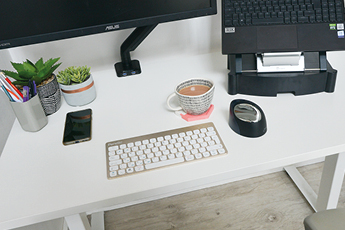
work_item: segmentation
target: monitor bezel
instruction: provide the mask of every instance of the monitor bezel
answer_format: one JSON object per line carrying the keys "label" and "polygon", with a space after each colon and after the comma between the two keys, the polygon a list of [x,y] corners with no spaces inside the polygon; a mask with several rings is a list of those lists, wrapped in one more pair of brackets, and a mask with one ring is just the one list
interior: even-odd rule
{"label": "monitor bezel", "polygon": [[105,33],[127,29],[169,22],[188,19],[198,17],[213,15],[217,13],[217,0],[209,0],[211,6],[208,8],[196,10],[163,15],[132,20],[102,24],[94,26],[77,28],[78,29],[67,30],[50,33],[41,34],[33,36],[26,36],[24,37],[5,40],[0,40],[0,50],[5,49],[48,42],[78,37],[91,35],[96,34]]}

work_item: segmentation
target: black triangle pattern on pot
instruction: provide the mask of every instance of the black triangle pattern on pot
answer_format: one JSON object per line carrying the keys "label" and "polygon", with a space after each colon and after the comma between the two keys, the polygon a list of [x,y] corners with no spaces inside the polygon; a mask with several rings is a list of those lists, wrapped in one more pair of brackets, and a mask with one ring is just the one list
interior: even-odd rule
{"label": "black triangle pattern on pot", "polygon": [[37,93],[41,96],[39,97],[44,98],[53,94],[57,91],[55,90],[59,90],[59,86],[55,76],[54,75],[54,80],[53,80],[45,85],[41,86],[37,88]]}
{"label": "black triangle pattern on pot", "polygon": [[59,109],[61,106],[61,94],[60,90],[56,90],[56,91],[54,94],[47,97],[41,99],[41,103],[43,108],[46,115],[49,115],[54,113],[59,110]]}
{"label": "black triangle pattern on pot", "polygon": [[61,106],[61,94],[59,86],[56,78],[54,74],[54,79],[50,82],[44,85],[37,88],[37,92],[40,98],[41,103],[43,108],[46,115],[49,115],[55,113]]}

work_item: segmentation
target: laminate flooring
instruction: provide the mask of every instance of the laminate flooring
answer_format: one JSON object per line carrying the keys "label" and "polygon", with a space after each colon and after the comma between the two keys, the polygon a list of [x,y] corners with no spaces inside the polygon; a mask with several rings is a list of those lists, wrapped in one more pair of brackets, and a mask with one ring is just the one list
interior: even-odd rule
{"label": "laminate flooring", "polygon": [[[279,172],[266,175],[187,193],[153,201],[105,212],[105,230],[163,230],[167,229],[198,230],[207,229],[260,230],[303,230],[303,219],[314,211],[285,172]],[[323,166],[323,163],[316,164],[300,167],[299,170],[309,183],[314,191],[318,191],[319,183]],[[338,207],[345,207],[345,183],[344,183]]]}

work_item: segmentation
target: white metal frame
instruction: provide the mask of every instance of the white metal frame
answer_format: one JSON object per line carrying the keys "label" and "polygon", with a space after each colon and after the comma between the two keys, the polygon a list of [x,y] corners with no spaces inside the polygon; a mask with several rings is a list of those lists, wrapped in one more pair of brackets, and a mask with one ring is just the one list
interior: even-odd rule
{"label": "white metal frame", "polygon": [[[337,207],[338,202],[343,182],[345,171],[345,152],[337,154],[331,155],[325,158],[324,166],[320,183],[318,194],[314,191],[297,169],[295,165],[284,167],[285,170],[316,212],[328,209],[332,209]],[[91,217],[91,225],[90,225],[86,215],[86,213],[82,213],[65,217],[65,221],[69,229],[78,230],[104,230],[104,212],[100,211],[92,214]]]}
{"label": "white metal frame", "polygon": [[65,222],[67,225],[69,229],[78,230],[105,230],[104,223],[104,213],[105,212],[102,211],[91,214],[91,226],[89,223],[86,213],[82,213],[69,216],[65,217]]}
{"label": "white metal frame", "polygon": [[301,192],[305,197],[312,207],[316,212],[328,209],[332,209],[337,207],[338,202],[343,182],[345,170],[345,152],[340,153],[328,156],[325,159],[324,166],[320,183],[318,194],[312,189],[308,183],[299,172],[295,166],[289,166],[284,168]]}

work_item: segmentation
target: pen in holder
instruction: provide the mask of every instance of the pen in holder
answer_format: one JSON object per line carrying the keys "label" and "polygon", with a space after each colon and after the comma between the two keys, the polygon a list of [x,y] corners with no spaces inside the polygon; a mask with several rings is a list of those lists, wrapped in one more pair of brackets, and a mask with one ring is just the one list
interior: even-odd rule
{"label": "pen in holder", "polygon": [[10,103],[15,114],[23,130],[27,131],[34,132],[38,131],[44,127],[48,122],[47,116],[46,116],[42,106],[39,99],[38,95],[36,95],[27,101],[22,103],[16,102],[10,102]]}

